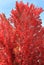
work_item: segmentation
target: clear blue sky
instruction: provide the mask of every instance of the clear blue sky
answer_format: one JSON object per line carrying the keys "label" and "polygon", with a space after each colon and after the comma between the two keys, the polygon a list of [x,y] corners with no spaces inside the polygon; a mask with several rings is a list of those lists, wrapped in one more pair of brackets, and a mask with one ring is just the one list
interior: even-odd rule
{"label": "clear blue sky", "polygon": [[[0,0],[0,13],[3,13],[1,12],[5,13],[6,17],[9,17],[10,13],[11,10],[13,10],[11,9],[15,7],[15,4],[16,0],[5,0]],[[44,10],[44,0],[22,0],[24,3],[30,2],[28,3],[32,4],[31,3],[35,4],[35,6],[42,7]],[[43,25],[42,23],[43,27],[44,25],[44,12],[40,15],[41,17]],[[17,1],[21,1],[19,0],[17,0]]]}

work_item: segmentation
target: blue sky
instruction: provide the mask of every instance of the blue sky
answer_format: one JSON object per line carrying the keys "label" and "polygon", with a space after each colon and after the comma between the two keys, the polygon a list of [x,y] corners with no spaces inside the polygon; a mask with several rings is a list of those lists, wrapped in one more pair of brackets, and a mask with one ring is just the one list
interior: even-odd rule
{"label": "blue sky", "polygon": [[[0,13],[5,13],[6,17],[9,17],[10,15],[10,11],[13,9],[11,8],[15,8],[15,2],[17,1],[21,1],[19,0],[0,0]],[[31,4],[32,3],[36,5],[34,6],[42,7],[44,10],[44,0],[21,0],[25,3],[29,2]],[[40,15],[42,20],[42,24],[44,27],[44,12]]]}

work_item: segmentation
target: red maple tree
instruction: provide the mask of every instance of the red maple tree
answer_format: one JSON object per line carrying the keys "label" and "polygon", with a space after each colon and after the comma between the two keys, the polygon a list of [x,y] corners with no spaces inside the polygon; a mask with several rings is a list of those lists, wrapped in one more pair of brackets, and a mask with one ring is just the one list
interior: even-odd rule
{"label": "red maple tree", "polygon": [[[0,65],[44,65],[44,26],[43,28],[42,23],[40,17],[40,13],[44,11],[42,10],[44,9],[40,8],[35,7],[32,3],[29,7],[28,3],[26,4],[25,4],[21,1],[20,3],[16,2],[16,9],[14,9],[11,11],[11,15],[9,19],[6,18],[4,14],[0,14]],[[13,24],[14,24],[14,26],[10,25]]]}

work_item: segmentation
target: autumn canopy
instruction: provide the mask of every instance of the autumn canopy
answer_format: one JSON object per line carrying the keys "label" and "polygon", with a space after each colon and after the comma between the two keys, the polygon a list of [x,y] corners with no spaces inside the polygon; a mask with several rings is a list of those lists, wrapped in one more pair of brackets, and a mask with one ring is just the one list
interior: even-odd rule
{"label": "autumn canopy", "polygon": [[16,8],[12,10],[9,18],[7,19],[5,15],[4,14],[0,14],[0,65],[44,65],[44,27],[42,25],[42,20],[40,18],[40,13],[44,12],[43,11],[43,9],[41,8],[35,7],[32,3],[30,6],[27,2],[27,4],[25,4],[21,1],[20,3],[16,2]]}

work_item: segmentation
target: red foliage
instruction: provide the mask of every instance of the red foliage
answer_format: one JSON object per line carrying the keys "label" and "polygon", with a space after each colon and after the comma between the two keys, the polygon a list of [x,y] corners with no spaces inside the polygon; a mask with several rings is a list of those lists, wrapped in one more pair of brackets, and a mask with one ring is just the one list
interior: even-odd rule
{"label": "red foliage", "polygon": [[[16,4],[16,10],[13,9],[11,12],[11,16],[8,21],[3,13],[2,16],[0,13],[0,56],[1,60],[0,58],[0,64],[3,65],[44,65],[44,26],[43,28],[41,24],[42,24],[40,17],[40,13],[43,12],[42,8],[37,8],[32,4],[29,6],[28,4],[24,4],[23,2],[18,3],[17,1]],[[14,25],[13,27],[10,23],[14,24]]]}
{"label": "red foliage", "polygon": [[3,14],[1,15],[0,13],[0,65],[12,65],[11,56],[11,54],[8,46],[9,42],[9,29],[12,30],[8,27],[10,27],[10,25],[6,18],[5,19],[5,15]]}

